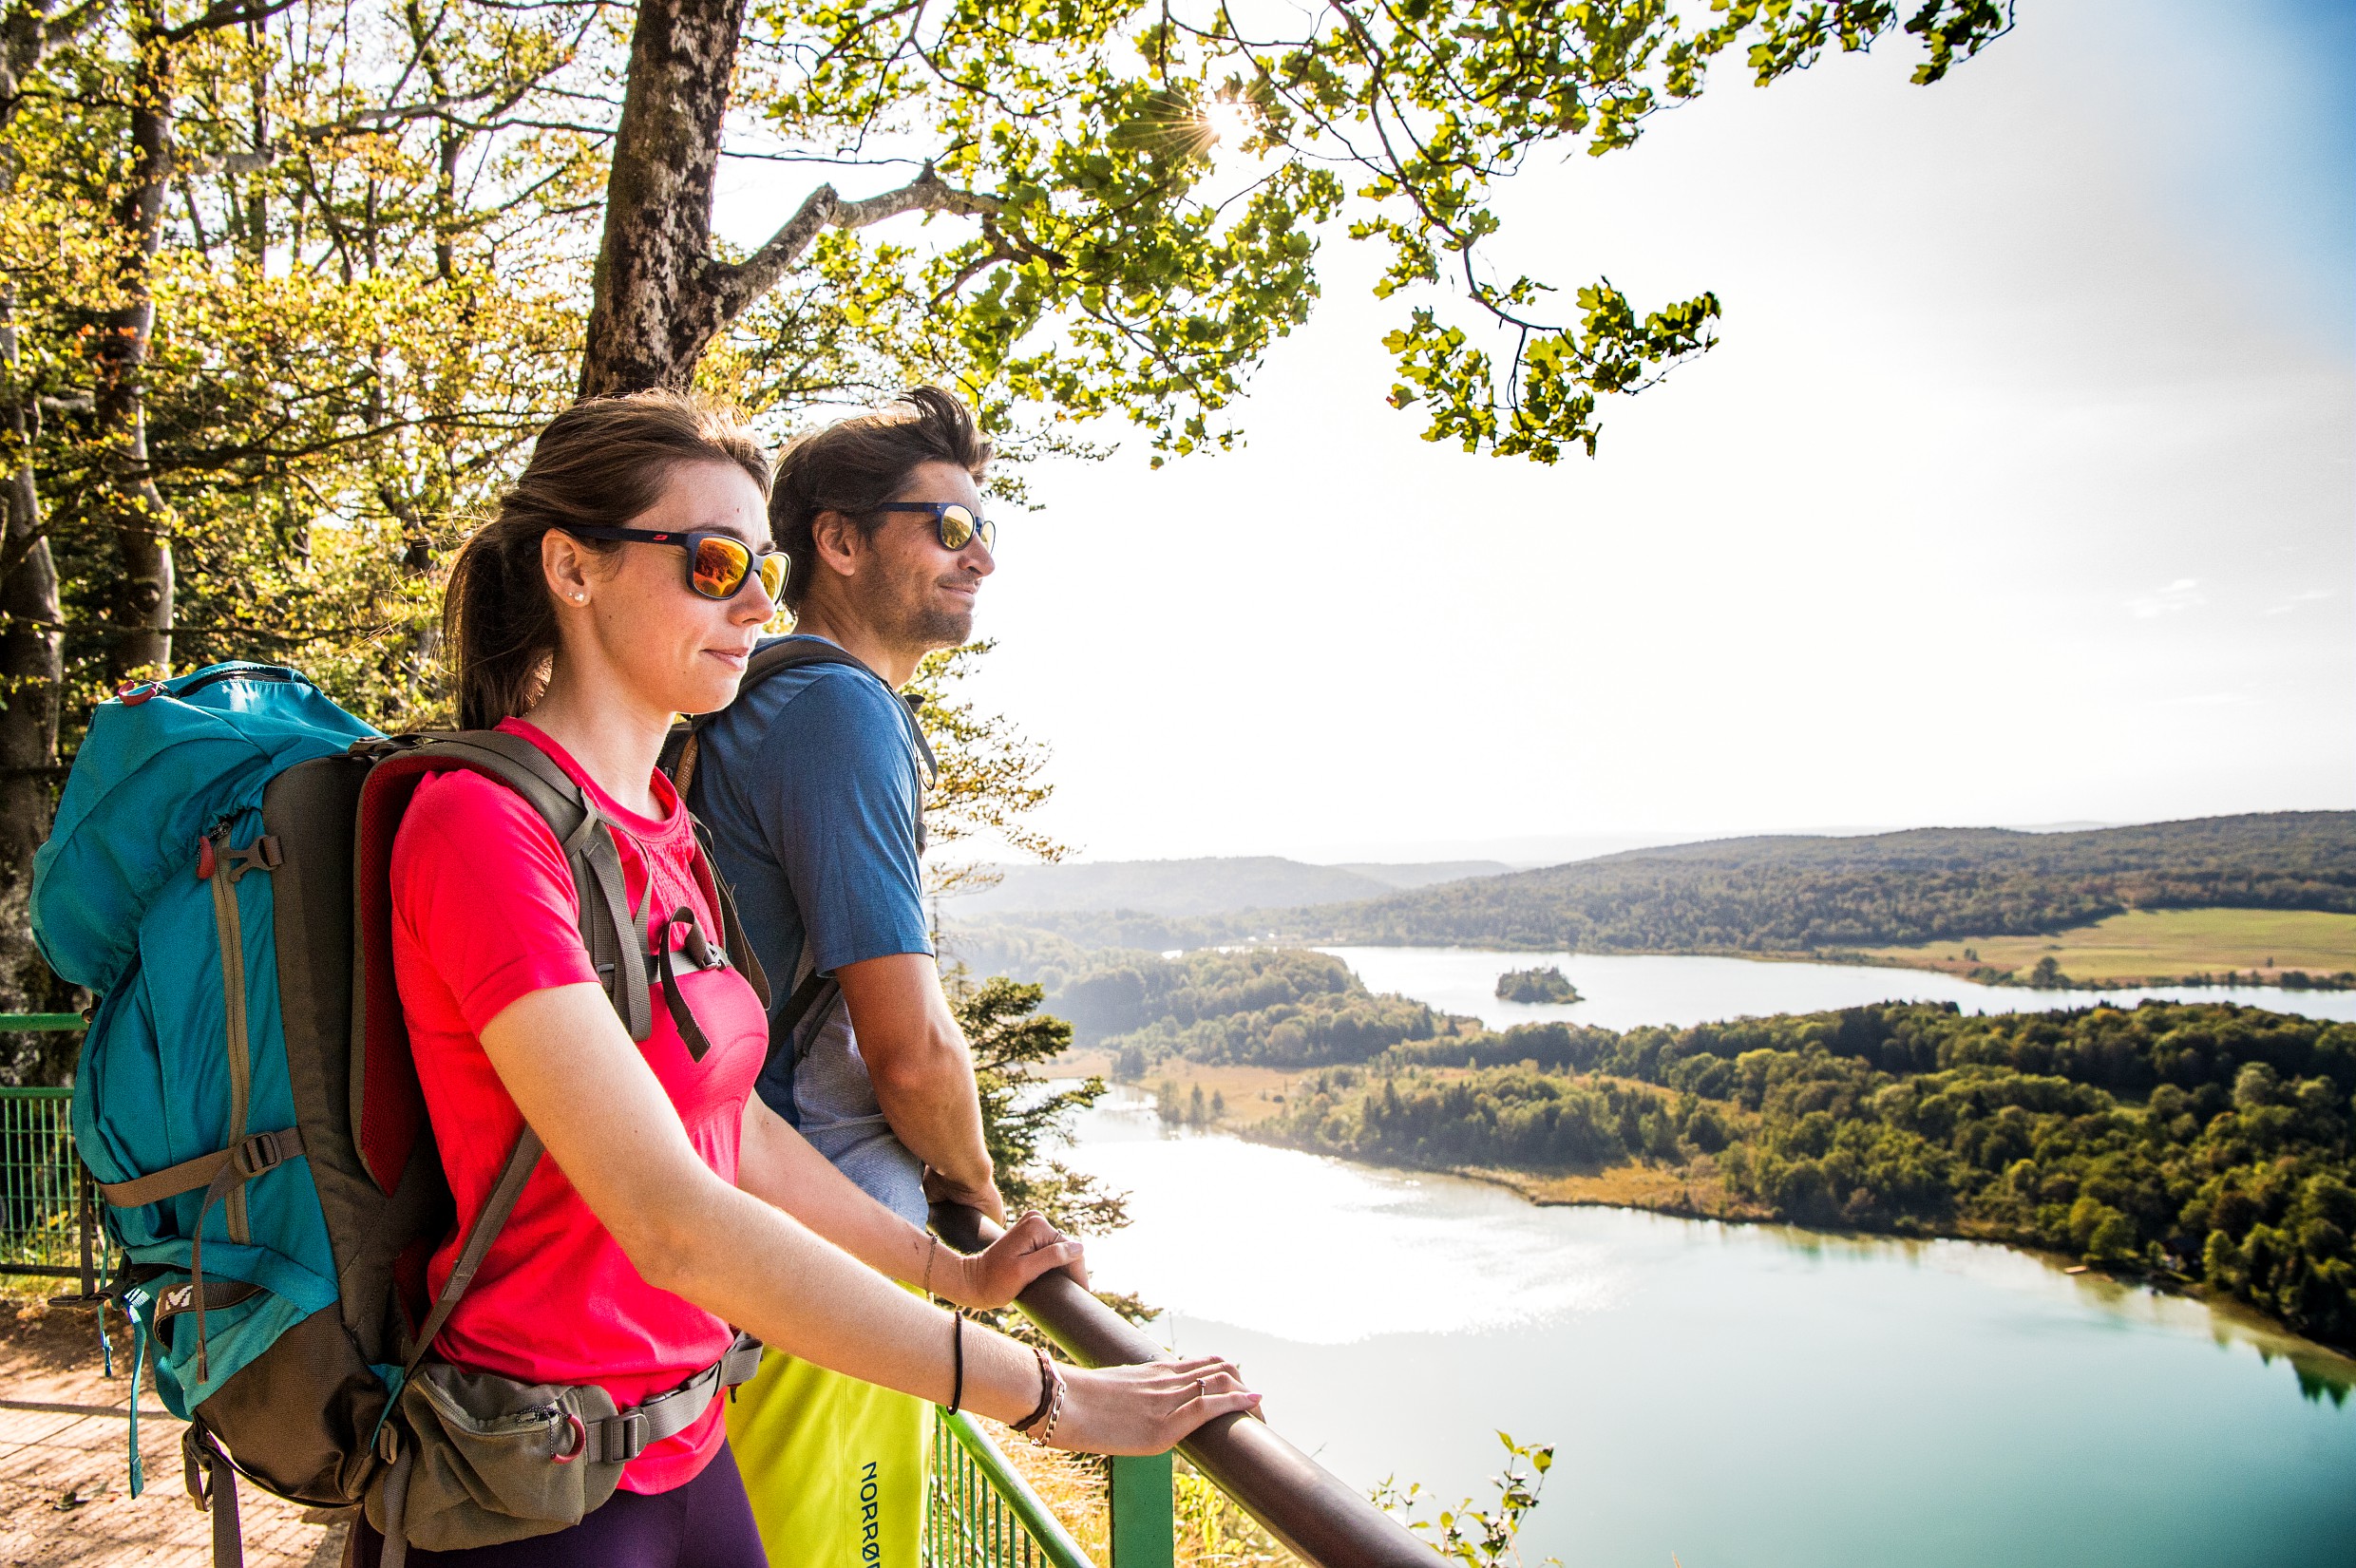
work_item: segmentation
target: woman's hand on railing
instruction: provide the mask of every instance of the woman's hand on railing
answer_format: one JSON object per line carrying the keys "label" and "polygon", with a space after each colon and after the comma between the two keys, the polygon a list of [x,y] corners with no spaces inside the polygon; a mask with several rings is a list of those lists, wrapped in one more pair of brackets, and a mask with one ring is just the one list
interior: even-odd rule
{"label": "woman's hand on railing", "polygon": [[1084,1288],[1088,1283],[1083,1248],[1079,1242],[1064,1236],[1037,1211],[1027,1212],[982,1252],[967,1256],[941,1247],[935,1292],[960,1306],[992,1309],[1007,1306],[1040,1275],[1059,1268]]}
{"label": "woman's hand on railing", "polygon": [[1146,1455],[1167,1452],[1209,1420],[1232,1412],[1256,1410],[1263,1396],[1244,1388],[1237,1369],[1221,1357],[1199,1357],[1088,1370],[1059,1363],[1057,1370],[1066,1382],[1066,1395],[1052,1438],[1052,1446],[1101,1454]]}

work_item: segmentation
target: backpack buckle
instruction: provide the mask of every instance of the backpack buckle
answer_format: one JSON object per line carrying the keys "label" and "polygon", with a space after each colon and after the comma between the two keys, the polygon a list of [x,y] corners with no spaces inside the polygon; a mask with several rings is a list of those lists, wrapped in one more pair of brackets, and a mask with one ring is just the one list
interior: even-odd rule
{"label": "backpack buckle", "polygon": [[284,1132],[271,1131],[253,1135],[240,1143],[232,1153],[231,1161],[240,1175],[250,1181],[303,1152],[298,1139],[287,1137]]}

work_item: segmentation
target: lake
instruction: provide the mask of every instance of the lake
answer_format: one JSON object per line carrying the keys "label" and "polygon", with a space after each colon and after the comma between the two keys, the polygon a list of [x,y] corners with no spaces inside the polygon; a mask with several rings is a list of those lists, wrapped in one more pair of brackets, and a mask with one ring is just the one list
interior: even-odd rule
{"label": "lake", "polygon": [[1481,1183],[1375,1169],[1213,1135],[1166,1134],[1143,1098],[1123,1092],[1082,1118],[1068,1161],[1131,1193],[1131,1226],[1089,1244],[1096,1282],[1161,1304],[1166,1343],[1230,1354],[1266,1395],[1270,1422],[1354,1485],[1415,1479],[1444,1500],[1492,1495],[1497,1428],[1557,1446],[1557,1462],[1523,1540],[1529,1568],[1554,1555],[1570,1567],[1738,1568],[2033,1565],[2070,1568],[2213,1568],[2356,1560],[2356,1364],[2196,1303],[2107,1281],[1996,1246],[1855,1238],[1588,1208],[1540,1208]]}
{"label": "lake", "polygon": [[[1942,973],[1901,968],[1698,956],[1516,953],[1457,948],[1338,947],[1321,949],[1345,960],[1376,992],[1395,992],[1500,1029],[1526,1022],[1565,1020],[1618,1030],[1655,1024],[1681,1027],[1740,1016],[1825,1011],[1888,1001],[1952,1001],[1966,1012],[2004,1012],[2085,1007],[2106,1002],[2130,1009],[2140,999],[2233,1002],[2312,1017],[2356,1022],[2356,992],[2294,992],[2270,987],[2163,987],[2111,991],[2045,991],[1982,985]],[[1504,971],[1557,965],[1584,998],[1574,1004],[1520,1004],[1499,1001],[1492,992]]]}

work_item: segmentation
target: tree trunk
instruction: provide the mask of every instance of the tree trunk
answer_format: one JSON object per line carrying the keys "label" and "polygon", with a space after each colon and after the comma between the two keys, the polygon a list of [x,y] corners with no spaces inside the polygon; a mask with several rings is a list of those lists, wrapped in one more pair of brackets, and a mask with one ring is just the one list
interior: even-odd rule
{"label": "tree trunk", "polygon": [[602,241],[595,271],[580,384],[582,397],[686,384],[708,343],[725,321],[707,283],[714,179],[746,0],[646,0],[637,9],[624,104],[615,142]]}
{"label": "tree trunk", "polygon": [[134,35],[139,53],[129,121],[135,163],[116,216],[124,247],[122,280],[125,303],[104,315],[96,357],[95,422],[107,449],[101,504],[113,529],[119,570],[108,653],[109,671],[118,680],[142,671],[169,673],[173,619],[174,574],[169,513],[149,471],[142,380],[153,331],[152,266],[160,249],[164,203],[171,173],[174,106],[170,79],[172,47],[163,35],[162,8],[149,0]]}
{"label": "tree trunk", "polygon": [[[40,428],[35,388],[24,378],[13,288],[0,282],[0,440],[7,444],[10,464],[0,483],[0,1001],[12,1011],[51,1011],[73,1005],[71,993],[38,957],[28,922],[33,856],[51,827],[62,683],[60,589],[43,519],[30,449]],[[12,9],[0,49],[0,123],[13,119],[23,76],[37,66],[49,47],[49,5]],[[0,1077],[14,1083],[62,1084],[69,1072],[77,1037],[46,1034],[10,1040],[0,1056]],[[13,150],[0,144],[0,204],[14,196],[19,169]]]}

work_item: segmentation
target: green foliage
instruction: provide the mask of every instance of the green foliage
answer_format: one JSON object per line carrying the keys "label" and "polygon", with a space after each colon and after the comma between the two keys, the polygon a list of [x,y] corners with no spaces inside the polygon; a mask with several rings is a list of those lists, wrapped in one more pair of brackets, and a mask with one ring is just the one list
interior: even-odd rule
{"label": "green foliage", "polygon": [[[634,12],[546,0],[420,7],[402,0],[294,0],[257,7],[43,3],[9,8],[15,90],[0,114],[0,308],[17,332],[0,391],[26,418],[5,464],[26,463],[61,580],[66,756],[90,704],[128,669],[120,650],[164,646],[174,669],[235,655],[299,664],[363,716],[396,727],[446,719],[434,624],[438,574],[466,525],[491,505],[532,431],[573,396]],[[966,390],[1013,456],[1080,448],[1072,422],[1124,417],[1166,455],[1231,445],[1226,413],[1269,349],[1316,307],[1320,236],[1338,227],[1388,254],[1380,293],[1402,293],[1395,402],[1427,408],[1426,438],[1543,460],[1596,445],[1598,400],[1637,391],[1709,345],[1716,296],[1640,307],[1604,279],[1575,287],[1575,320],[1545,319],[1546,281],[1494,278],[1478,253],[1500,229],[1490,190],[1539,156],[1630,147],[1652,113],[1701,92],[1710,61],[1733,51],[1761,83],[1904,30],[1919,44],[1928,82],[2004,30],[2010,5],[1928,0],[1906,19],[1890,4],[1730,4],[1691,26],[1655,0],[1566,7],[1443,0],[1240,17],[1225,5],[764,0],[746,14],[732,84],[735,156],[814,169],[805,206],[837,214],[760,274],[777,278],[718,331],[694,375],[786,432],[830,406],[924,380]],[[901,188],[863,206],[820,180]]]}
{"label": "green foliage", "polygon": [[1070,1025],[1039,1012],[1040,988],[998,976],[976,984],[962,969],[944,973],[954,1011],[971,1048],[984,1124],[985,1143],[1010,1216],[1036,1207],[1065,1232],[1099,1236],[1126,1225],[1125,1200],[1042,1152],[1068,1137],[1072,1116],[1094,1104],[1107,1090],[1103,1079],[1092,1078],[1074,1086],[1052,1089],[1035,1068],[1060,1054],[1071,1043]]}
{"label": "green foliage", "polygon": [[[1431,1542],[1442,1557],[1470,1568],[1506,1568],[1522,1562],[1517,1540],[1528,1514],[1539,1504],[1541,1490],[1555,1457],[1552,1445],[1521,1445],[1502,1429],[1496,1433],[1508,1455],[1504,1471],[1492,1480],[1498,1494],[1494,1509],[1479,1507],[1470,1498],[1430,1519],[1421,1517],[1421,1484],[1413,1483],[1403,1492],[1388,1477],[1372,1490],[1376,1504],[1403,1519],[1408,1527]],[[1560,1568],[1559,1559],[1548,1558],[1547,1563]]]}
{"label": "green foliage", "polygon": [[1326,954],[1292,949],[1203,950],[1172,958],[1124,950],[1074,955],[1070,970],[1050,963],[1036,972],[1047,990],[1047,1005],[1071,1021],[1078,1043],[1103,1046],[1128,1064],[1123,1074],[1134,1080],[1153,1062],[1174,1054],[1207,1063],[1239,1063],[1291,1067],[1366,1059],[1401,1041],[1425,1040],[1454,1021],[1421,1003],[1394,995],[1375,995],[1343,962]]}
{"label": "green foliage", "polygon": [[[2102,1007],[2065,1014],[1963,1015],[1948,1006],[1891,1005],[1693,1027],[1616,1031],[1542,1023],[1476,1037],[1397,1047],[1369,1067],[1322,1072],[1297,1091],[1265,1135],[1359,1158],[1430,1165],[1492,1164],[1587,1170],[1637,1159],[1704,1168],[1758,1210],[1803,1224],[1986,1236],[2194,1282],[2249,1303],[2322,1340],[2356,1344],[2356,1028],[2227,1005],[2146,1003],[2132,1011]],[[1470,1065],[1470,1073],[1436,1077],[1432,1068]]]}

